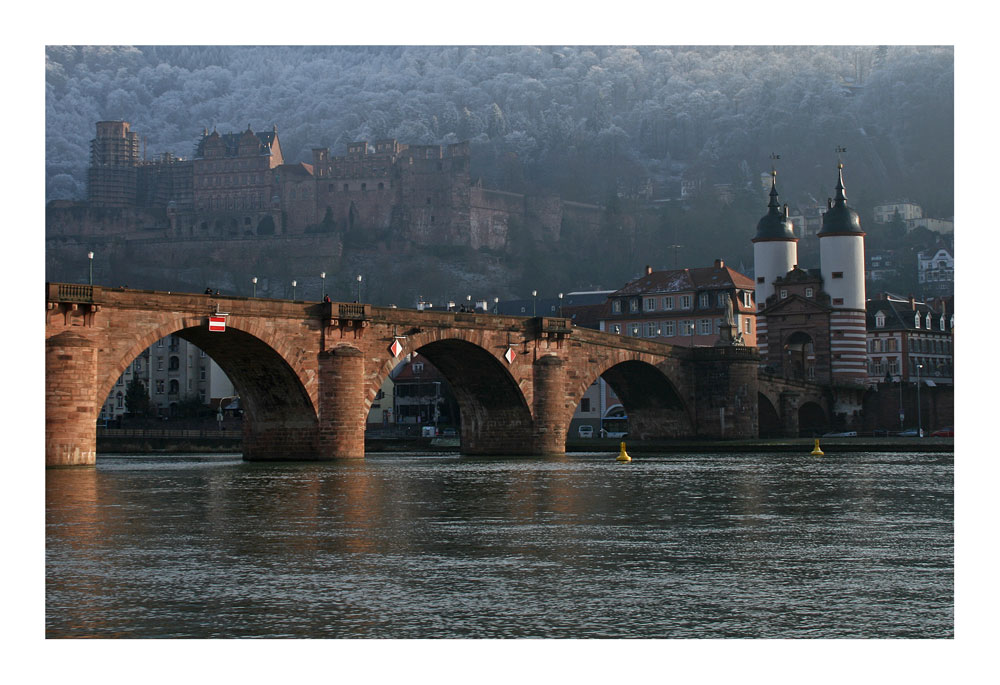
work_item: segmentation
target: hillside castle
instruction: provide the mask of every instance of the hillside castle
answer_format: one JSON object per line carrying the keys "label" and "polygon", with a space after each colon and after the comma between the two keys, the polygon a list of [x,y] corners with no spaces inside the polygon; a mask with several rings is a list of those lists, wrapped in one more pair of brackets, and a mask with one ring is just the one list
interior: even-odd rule
{"label": "hillside castle", "polygon": [[92,235],[105,237],[153,230],[174,238],[211,239],[334,233],[404,241],[419,246],[444,245],[505,250],[512,226],[519,223],[537,239],[558,239],[566,215],[585,225],[599,223],[600,207],[566,202],[554,195],[525,195],[487,189],[470,177],[470,155],[468,142],[446,145],[408,145],[391,139],[350,143],[344,156],[332,156],[328,148],[312,149],[312,163],[285,164],[276,125],[269,131],[253,131],[249,125],[243,132],[222,134],[205,129],[192,159],[181,159],[167,152],[152,160],[142,158],[139,135],[124,121],[98,121],[92,142],[87,203],[50,202],[47,220],[48,237]]}

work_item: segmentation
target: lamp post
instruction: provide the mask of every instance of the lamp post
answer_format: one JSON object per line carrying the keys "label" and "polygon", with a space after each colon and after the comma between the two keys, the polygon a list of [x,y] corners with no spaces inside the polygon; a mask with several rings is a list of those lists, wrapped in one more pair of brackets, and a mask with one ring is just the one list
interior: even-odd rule
{"label": "lamp post", "polygon": [[533,317],[537,316],[536,315],[536,304],[537,290],[532,290],[533,304]]}
{"label": "lamp post", "polygon": [[498,315],[498,305],[499,299],[498,297],[494,297],[494,315]]}
{"label": "lamp post", "polygon": [[562,303],[564,295],[561,291],[559,294],[558,292],[559,304],[559,317],[561,318],[563,317],[562,308]]}
{"label": "lamp post", "polygon": [[325,292],[325,285],[326,271],[320,273],[321,283],[321,300],[325,300],[326,293]]}
{"label": "lamp post", "polygon": [[256,295],[256,287],[258,280],[259,279],[255,276],[250,280],[252,280],[253,288],[253,295],[252,295],[255,299]]}
{"label": "lamp post", "polygon": [[917,402],[918,424],[918,437],[922,437],[922,420],[921,416],[920,393],[920,384],[921,386],[920,371],[922,368],[923,364],[917,364]]}
{"label": "lamp post", "polygon": [[362,275],[358,274],[357,277],[358,289],[357,302],[360,303],[361,301],[361,293]]}
{"label": "lamp post", "polygon": [[471,303],[471,295],[467,295],[466,297],[467,303],[467,310],[471,312],[472,311],[473,311]]}
{"label": "lamp post", "polygon": [[293,279],[291,283],[292,287],[292,297],[293,301],[295,300],[296,290],[297,281]]}
{"label": "lamp post", "polygon": [[92,286],[93,284],[93,259],[94,255],[93,251],[88,251],[87,255],[89,262],[89,285]]}

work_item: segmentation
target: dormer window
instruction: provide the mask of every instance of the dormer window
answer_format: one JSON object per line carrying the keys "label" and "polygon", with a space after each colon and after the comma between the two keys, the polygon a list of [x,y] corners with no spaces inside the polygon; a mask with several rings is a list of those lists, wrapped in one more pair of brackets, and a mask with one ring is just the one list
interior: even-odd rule
{"label": "dormer window", "polygon": [[630,312],[639,312],[639,302],[638,298],[629,300]]}
{"label": "dormer window", "polygon": [[884,328],[885,324],[885,316],[883,312],[879,310],[875,317],[875,324],[877,328]]}
{"label": "dormer window", "polygon": [[708,308],[709,304],[709,293],[701,293],[699,296],[699,308]]}
{"label": "dormer window", "polygon": [[945,331],[945,316],[943,315],[942,314],[939,320],[939,327],[941,331]]}
{"label": "dormer window", "polygon": [[785,299],[788,297],[788,293],[787,289],[781,289],[779,294],[781,299]]}
{"label": "dormer window", "polygon": [[808,298],[812,298],[813,296],[813,288],[809,287],[805,288],[805,297]]}
{"label": "dormer window", "polygon": [[615,300],[612,304],[612,308],[614,313],[621,313],[622,311],[622,304],[620,300]]}
{"label": "dormer window", "polygon": [[931,314],[928,312],[926,316],[925,323],[925,328],[929,330],[932,328],[932,323]]}
{"label": "dormer window", "polygon": [[920,317],[919,313],[915,313],[914,316],[914,327],[918,329],[921,327],[920,324]]}

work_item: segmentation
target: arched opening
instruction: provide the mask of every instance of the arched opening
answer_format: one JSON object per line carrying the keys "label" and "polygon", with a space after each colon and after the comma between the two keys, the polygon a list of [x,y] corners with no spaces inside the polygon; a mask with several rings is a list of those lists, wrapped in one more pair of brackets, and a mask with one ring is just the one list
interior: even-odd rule
{"label": "arched opening", "polygon": [[263,236],[268,235],[274,235],[275,231],[275,226],[273,218],[269,215],[264,216],[258,224],[256,229],[257,235]]}
{"label": "arched opening", "polygon": [[814,344],[811,337],[804,332],[798,331],[789,336],[784,346],[784,356],[783,361],[784,375],[789,378],[804,380],[815,380],[815,355]]}
{"label": "arched opening", "polygon": [[758,393],[758,412],[759,438],[772,438],[781,437],[783,433],[782,426],[779,415],[771,401],[762,393]]}
{"label": "arched opening", "polygon": [[799,431],[800,437],[817,437],[827,431],[829,424],[825,413],[821,406],[814,402],[805,402],[800,406],[798,411],[799,423]]}
{"label": "arched opening", "polygon": [[387,376],[372,402],[366,422],[366,436],[371,437],[417,437],[442,438],[441,445],[447,445],[446,439],[454,439],[457,444],[461,420],[461,414],[458,402],[446,378],[429,359],[418,353],[413,353],[405,356]]}
{"label": "arched opening", "polygon": [[[506,368],[491,354],[477,345],[460,339],[448,339],[431,342],[417,348],[416,352],[436,368],[447,383],[447,388],[454,396],[458,436],[463,454],[523,454],[529,447],[533,426],[532,416],[519,387]],[[446,390],[443,382],[440,391],[443,397]],[[446,408],[439,402],[440,409]]]}
{"label": "arched opening", "polygon": [[[315,459],[319,457],[316,410],[300,376],[274,347],[253,335],[232,327],[220,334],[209,332],[207,326],[200,325],[174,331],[139,353],[147,370],[145,382],[153,405],[151,413],[154,418],[170,417],[171,422],[182,419],[192,422],[196,419],[210,427],[233,431],[242,429],[244,459]],[[186,360],[173,370],[169,367],[171,355]],[[121,375],[134,361],[123,361],[115,373]],[[227,388],[209,390],[218,384],[223,376],[226,380]],[[214,379],[209,361],[213,362],[219,371]],[[112,389],[115,379],[109,379],[108,390]]]}
{"label": "arched opening", "polygon": [[[602,418],[603,436],[624,438],[624,434],[637,439],[672,438],[694,435],[694,429],[690,414],[683,401],[670,379],[658,368],[645,362],[632,360],[617,364],[604,372],[597,383],[598,411]],[[607,411],[616,404],[623,406],[622,416],[609,416]]]}

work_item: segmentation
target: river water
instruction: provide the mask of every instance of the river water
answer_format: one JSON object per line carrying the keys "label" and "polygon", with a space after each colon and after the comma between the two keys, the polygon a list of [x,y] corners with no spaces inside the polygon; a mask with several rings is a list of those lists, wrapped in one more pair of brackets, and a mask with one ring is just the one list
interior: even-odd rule
{"label": "river water", "polygon": [[546,638],[953,638],[953,455],[947,454],[853,453],[812,457],[807,454],[638,455],[631,464],[616,464],[613,454],[573,454],[558,458],[476,459],[446,455],[374,455],[354,463],[243,463],[238,456],[99,457],[94,469],[55,469],[46,472],[46,636],[53,637]]}

